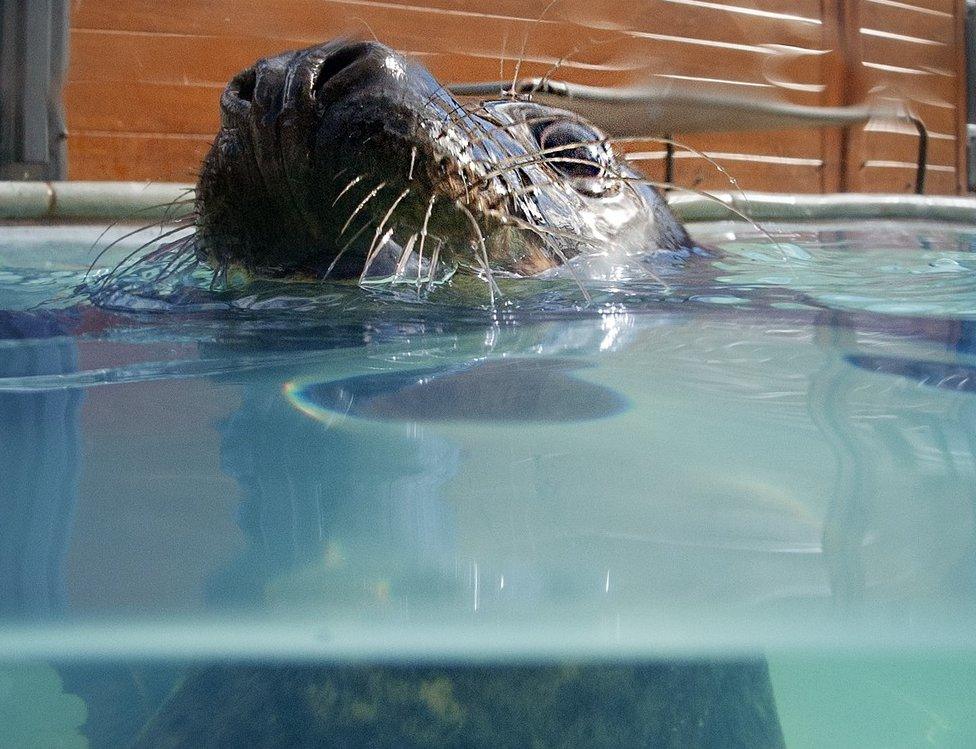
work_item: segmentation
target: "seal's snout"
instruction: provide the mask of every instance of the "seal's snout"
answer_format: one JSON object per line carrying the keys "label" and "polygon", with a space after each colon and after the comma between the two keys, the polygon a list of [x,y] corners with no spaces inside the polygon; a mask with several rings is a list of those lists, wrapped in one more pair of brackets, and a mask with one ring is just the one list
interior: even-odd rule
{"label": "seal's snout", "polygon": [[263,275],[322,274],[353,275],[362,264],[372,241],[364,223],[381,219],[401,192],[410,191],[397,204],[401,224],[419,212],[421,221],[434,182],[439,178],[424,167],[434,167],[432,138],[423,123],[439,121],[443,111],[431,104],[442,89],[426,70],[380,42],[339,40],[262,59],[233,78],[221,96],[221,130],[201,169],[197,193],[199,253],[215,265],[237,264]]}

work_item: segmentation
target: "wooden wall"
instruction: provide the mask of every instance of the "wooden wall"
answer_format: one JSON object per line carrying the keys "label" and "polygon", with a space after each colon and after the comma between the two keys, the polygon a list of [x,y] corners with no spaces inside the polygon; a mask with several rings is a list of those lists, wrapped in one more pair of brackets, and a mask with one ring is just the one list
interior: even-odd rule
{"label": "wooden wall", "polygon": [[[562,58],[560,78],[603,86],[650,78],[663,85],[698,86],[774,96],[798,103],[824,105],[856,102],[866,94],[904,100],[931,130],[926,192],[948,194],[964,191],[964,73],[962,31],[965,0],[591,0],[371,0],[72,0],[69,74],[65,85],[70,179],[190,180],[218,125],[218,93],[228,78],[261,56],[347,34],[372,36],[419,57],[441,81],[487,80],[514,74],[513,58],[522,56],[521,75],[542,75]],[[910,192],[913,183],[918,135],[902,121],[878,121],[856,131],[816,130],[674,136],[706,152],[733,174],[743,188],[791,192],[870,191]],[[704,188],[728,188],[728,180],[701,158],[678,151],[674,181]],[[645,155],[641,165],[653,179],[664,179],[663,148],[651,143],[634,149]]]}

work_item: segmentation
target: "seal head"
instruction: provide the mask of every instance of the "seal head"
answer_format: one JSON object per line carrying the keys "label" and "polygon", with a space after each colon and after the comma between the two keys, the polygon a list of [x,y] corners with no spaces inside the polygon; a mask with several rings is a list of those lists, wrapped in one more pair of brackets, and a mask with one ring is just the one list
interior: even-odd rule
{"label": "seal head", "polygon": [[201,168],[196,196],[197,254],[218,270],[237,266],[257,277],[359,278],[401,272],[410,264],[433,277],[440,267],[469,268],[476,272],[528,275],[544,271],[581,252],[624,241],[651,249],[684,250],[692,243],[657,191],[618,158],[602,132],[572,113],[514,98],[462,106],[419,64],[377,42],[338,40],[261,60],[231,80],[221,97],[221,129]]}

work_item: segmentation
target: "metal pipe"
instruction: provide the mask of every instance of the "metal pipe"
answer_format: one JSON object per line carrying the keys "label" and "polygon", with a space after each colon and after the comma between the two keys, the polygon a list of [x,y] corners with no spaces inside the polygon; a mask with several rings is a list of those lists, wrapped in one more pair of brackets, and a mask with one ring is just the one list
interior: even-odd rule
{"label": "metal pipe", "polygon": [[[781,220],[786,221],[889,218],[938,220],[942,221],[976,223],[976,197],[953,197],[886,194],[790,194],[747,192],[715,192],[718,201],[683,192],[678,188],[669,194],[669,202],[684,221],[735,219],[730,207],[758,220]],[[193,185],[188,183],[93,182],[0,182],[0,220],[11,222],[28,220],[51,221],[120,221],[145,222],[176,215],[192,207]]]}

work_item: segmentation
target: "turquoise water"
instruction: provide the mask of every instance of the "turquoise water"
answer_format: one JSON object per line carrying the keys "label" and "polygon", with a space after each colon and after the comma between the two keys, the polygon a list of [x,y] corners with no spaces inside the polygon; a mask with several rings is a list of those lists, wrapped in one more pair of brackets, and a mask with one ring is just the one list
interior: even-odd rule
{"label": "turquoise water", "polygon": [[258,730],[268,746],[319,740],[386,745],[644,745],[707,746],[972,746],[976,736],[971,700],[976,684],[976,228],[930,223],[766,225],[774,240],[744,224],[696,224],[695,237],[722,252],[684,272],[648,275],[640,258],[626,258],[609,274],[606,259],[588,258],[571,275],[501,283],[502,298],[491,310],[482,283],[429,290],[266,284],[212,289],[202,273],[150,290],[106,297],[98,308],[77,295],[100,228],[0,227],[0,714],[12,746],[194,745],[214,726]]}

